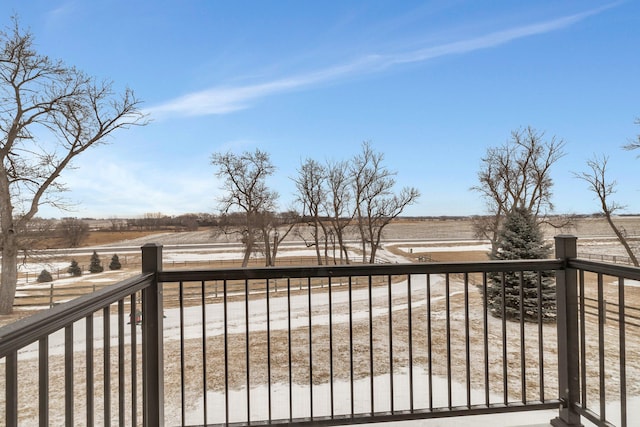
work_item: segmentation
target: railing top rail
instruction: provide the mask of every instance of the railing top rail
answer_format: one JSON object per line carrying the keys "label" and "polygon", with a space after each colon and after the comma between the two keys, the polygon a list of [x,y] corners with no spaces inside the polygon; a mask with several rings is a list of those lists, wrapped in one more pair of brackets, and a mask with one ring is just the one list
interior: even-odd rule
{"label": "railing top rail", "polygon": [[158,280],[162,282],[195,281],[206,280],[231,280],[298,278],[364,276],[424,274],[467,273],[527,271],[551,271],[563,268],[563,261],[555,258],[545,260],[488,261],[481,262],[431,263],[374,264],[310,266],[243,268],[227,268],[203,270],[166,270],[159,273]]}
{"label": "railing top rail", "polygon": [[633,280],[640,280],[640,268],[632,266],[618,264],[608,263],[600,261],[593,261],[579,258],[577,259],[569,259],[566,267],[597,273],[601,273],[606,275],[624,277]]}
{"label": "railing top rail", "polygon": [[149,286],[154,275],[153,273],[138,275],[115,284],[56,306],[50,309],[33,315],[0,328],[0,358],[5,357],[12,352],[24,347],[93,313],[131,294]]}

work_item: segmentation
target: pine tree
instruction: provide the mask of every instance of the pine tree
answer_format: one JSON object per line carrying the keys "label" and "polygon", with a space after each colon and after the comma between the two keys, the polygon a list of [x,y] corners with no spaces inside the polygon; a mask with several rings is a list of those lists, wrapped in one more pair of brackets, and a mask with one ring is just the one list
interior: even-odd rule
{"label": "pine tree", "polygon": [[114,254],[109,265],[109,269],[112,270],[118,270],[122,267],[117,254]]}
{"label": "pine tree", "polygon": [[100,258],[99,257],[96,251],[94,251],[91,257],[89,271],[92,273],[98,273],[103,272],[104,268],[101,264]]}
{"label": "pine tree", "polygon": [[53,281],[53,278],[50,272],[49,272],[45,269],[43,269],[39,275],[36,282],[41,283],[49,282]]}
{"label": "pine tree", "polygon": [[[505,318],[519,320],[521,316],[521,303],[525,321],[538,322],[539,316],[543,322],[555,321],[556,315],[555,282],[552,272],[541,272],[540,277],[537,272],[521,272],[494,273],[490,275],[490,281],[487,291],[487,302],[490,312],[497,317],[502,317],[504,311]],[[500,260],[544,259],[549,257],[551,247],[545,243],[539,226],[531,212],[525,208],[516,208],[513,212],[507,215],[498,239],[498,252],[491,258]]]}
{"label": "pine tree", "polygon": [[71,264],[67,271],[67,272],[73,276],[80,276],[82,275],[82,271],[78,264],[76,260],[75,259],[71,261]]}

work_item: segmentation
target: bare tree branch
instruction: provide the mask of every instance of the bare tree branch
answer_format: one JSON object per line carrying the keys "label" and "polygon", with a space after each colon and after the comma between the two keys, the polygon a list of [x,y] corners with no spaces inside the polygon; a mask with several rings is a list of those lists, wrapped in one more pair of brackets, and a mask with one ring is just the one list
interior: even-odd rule
{"label": "bare tree branch", "polygon": [[[622,147],[626,150],[632,151],[630,150],[640,149],[640,134],[638,134],[634,140],[630,140],[629,143]],[[635,119],[635,124],[636,124],[640,125],[640,118]]]}
{"label": "bare tree branch", "polygon": [[352,181],[355,207],[355,216],[360,234],[363,257],[363,262],[367,262],[367,244],[370,248],[369,263],[375,263],[376,252],[380,245],[383,230],[392,220],[402,213],[405,208],[416,201],[420,194],[416,188],[404,188],[398,195],[393,192],[396,173],[389,170],[383,165],[384,154],[374,152],[368,141],[362,144],[362,152],[354,157],[351,164]]}
{"label": "bare tree branch", "polygon": [[635,266],[639,266],[638,260],[627,239],[624,231],[617,227],[613,220],[613,216],[615,212],[625,207],[611,200],[611,196],[615,193],[615,188],[617,184],[615,181],[608,182],[606,176],[607,171],[608,157],[604,156],[599,157],[595,156],[592,160],[587,161],[587,166],[590,171],[573,174],[578,178],[584,181],[588,184],[589,188],[596,196],[600,204],[600,208],[608,223],[627,253],[632,262]]}
{"label": "bare tree branch", "polygon": [[544,133],[528,127],[512,132],[511,139],[501,146],[489,148],[486,155],[482,160],[482,165],[478,175],[479,184],[471,188],[482,196],[485,201],[490,217],[478,217],[475,226],[477,236],[492,241],[492,251],[495,251],[498,234],[504,216],[519,207],[527,208],[538,221],[553,210],[551,168],[564,154],[564,142],[553,137],[545,141]]}
{"label": "bare tree branch", "polygon": [[17,18],[13,18],[13,26],[0,34],[0,244],[3,248],[0,293],[0,313],[11,313],[17,277],[17,255],[19,234],[35,216],[40,206],[47,204],[64,208],[64,201],[56,195],[66,189],[59,179],[63,170],[71,167],[74,158],[91,147],[103,143],[115,130],[146,124],[146,118],[138,109],[140,102],[128,88],[123,94],[115,94],[110,82],[98,82],[76,69],[37,53],[30,33],[21,31]]}
{"label": "bare tree branch", "polygon": [[273,224],[274,213],[278,196],[277,192],[270,190],[266,184],[266,178],[272,175],[275,170],[268,154],[259,150],[253,152],[245,152],[239,155],[230,152],[213,154],[211,160],[212,165],[217,169],[216,175],[223,180],[224,195],[219,200],[222,213],[227,214],[239,211],[242,215],[242,221],[235,230],[242,234],[242,241],[245,247],[245,252],[242,265],[247,267],[251,254],[258,249],[264,252],[267,266],[274,265],[275,260],[272,251],[278,244],[271,245],[270,231],[275,231]]}

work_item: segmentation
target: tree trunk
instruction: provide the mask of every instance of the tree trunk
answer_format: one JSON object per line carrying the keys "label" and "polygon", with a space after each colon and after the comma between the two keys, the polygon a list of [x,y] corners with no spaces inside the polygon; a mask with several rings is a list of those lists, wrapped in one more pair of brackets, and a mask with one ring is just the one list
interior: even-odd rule
{"label": "tree trunk", "polygon": [[372,229],[372,246],[370,259],[370,263],[375,263],[378,248],[380,247],[380,243],[382,238],[382,229],[390,222],[383,222],[373,233]]}
{"label": "tree trunk", "polygon": [[351,263],[349,261],[348,250],[344,242],[344,237],[341,229],[336,228],[335,231],[335,235],[337,236],[340,255],[340,264],[347,264]]}
{"label": "tree trunk", "polygon": [[245,251],[242,263],[242,267],[247,267],[251,254],[253,251],[253,237],[251,233],[247,233],[245,245]]}
{"label": "tree trunk", "polygon": [[264,247],[265,261],[265,265],[266,267],[270,267],[274,265],[272,258],[271,247],[270,243],[269,234],[266,230],[262,230],[262,236]]}
{"label": "tree trunk", "polygon": [[613,222],[611,215],[607,212],[605,212],[605,216],[610,226],[616,235],[618,239],[625,249],[630,259],[634,266],[639,267],[639,262],[633,251],[629,245],[626,238]]}
{"label": "tree trunk", "polygon": [[13,306],[17,283],[17,258],[18,254],[16,238],[13,228],[3,233],[3,242],[0,281],[0,314],[11,314],[13,310]]}
{"label": "tree trunk", "polygon": [[272,266],[274,266],[275,268],[276,262],[277,252],[279,245],[280,241],[276,238],[278,237],[274,237],[273,245],[271,253],[272,254],[271,256]]}
{"label": "tree trunk", "polygon": [[321,252],[320,248],[319,229],[318,223],[315,219],[313,225],[313,236],[316,255],[316,257],[318,265],[323,265]]}
{"label": "tree trunk", "polygon": [[359,217],[358,224],[361,239],[362,259],[362,263],[367,263],[367,259],[366,240],[366,234],[364,228],[363,221],[361,217]]}

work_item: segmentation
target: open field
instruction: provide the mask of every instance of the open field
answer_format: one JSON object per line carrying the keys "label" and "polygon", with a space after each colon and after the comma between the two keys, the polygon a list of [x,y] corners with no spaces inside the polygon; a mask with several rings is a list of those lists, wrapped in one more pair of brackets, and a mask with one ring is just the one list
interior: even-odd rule
{"label": "open field", "polygon": [[[487,244],[468,238],[472,233],[469,220],[398,221],[390,225],[381,255],[390,262],[418,262],[425,258],[444,262],[487,260]],[[434,285],[430,307],[432,319],[431,358],[425,351],[429,344],[425,334],[427,313],[423,301],[415,300],[412,314],[415,318],[413,341],[416,348],[413,358],[416,369],[426,369],[430,360],[434,361],[432,367],[434,375],[446,375],[446,331],[446,308],[444,304],[444,287]],[[165,259],[171,268],[206,268],[228,266],[227,262],[238,262],[238,248],[230,249],[165,250]],[[465,311],[464,283],[456,279],[451,282],[450,293],[452,361],[453,366],[464,366],[464,333]],[[168,245],[183,243],[200,243],[211,238],[209,230],[186,233],[165,233],[141,236],[127,235],[132,239],[116,240],[124,235],[110,234],[115,239],[109,243],[109,232],[102,235],[103,247],[138,246],[148,242],[158,242]],[[372,327],[376,333],[375,376],[389,376],[386,330],[390,317],[387,297],[374,299],[373,305],[376,311]],[[213,314],[206,316],[211,324],[207,329],[207,358],[213,366],[223,357],[219,321],[221,296],[213,291],[214,284],[209,284],[212,297],[206,301]],[[586,221],[573,231],[585,244],[580,248],[610,253],[616,249],[602,221]],[[139,255],[130,255],[129,262],[122,271],[88,275],[75,279],[62,278],[54,284],[62,288],[76,284],[97,284],[101,286],[139,272]],[[309,355],[308,330],[301,327],[292,329],[291,338],[299,349],[293,367],[294,387],[306,387],[311,380],[306,366]],[[479,354],[482,346],[482,299],[477,280],[472,280],[468,295],[471,320],[471,354]],[[555,393],[555,324],[545,324],[544,331],[545,392],[551,395]],[[265,380],[264,366],[260,362],[266,351],[266,332],[257,330],[251,334],[251,384],[258,385]],[[187,393],[192,404],[188,411],[198,412],[197,408],[202,402],[202,360],[192,356],[188,361]],[[168,385],[167,396],[170,402],[180,400],[174,386],[180,382],[179,370],[169,362],[179,360],[179,348],[175,346],[175,338],[169,330],[167,337],[167,371],[165,380]],[[244,350],[246,334],[240,332],[231,336],[238,349],[229,369],[236,373],[230,380],[231,391],[241,393],[245,379],[241,374],[246,371]],[[319,367],[326,367],[329,356],[326,346],[329,332],[326,323],[313,324],[313,356]],[[393,328],[406,337],[408,314],[401,294],[394,296]],[[272,356],[275,361],[286,357],[288,338],[286,332],[275,327],[271,330]],[[212,403],[224,389],[224,370],[207,370],[206,375]],[[332,330],[338,355],[347,354],[349,328],[347,323],[335,323]],[[490,365],[490,391],[499,396],[502,392],[502,366],[499,353]],[[368,344],[367,319],[355,322],[355,347],[366,350]],[[176,317],[177,293],[166,289],[166,326],[170,328]],[[314,318],[320,319],[328,308],[325,289],[314,290]],[[490,348],[501,348],[500,320],[489,316],[490,340]],[[52,382],[61,381],[64,357],[51,350],[50,363],[53,370]],[[357,355],[354,380],[358,381],[367,377],[368,351]],[[640,352],[639,327],[628,327],[628,350],[632,355]],[[337,382],[350,380],[347,365],[336,358],[333,375]],[[185,339],[186,354],[201,354],[202,339],[195,336]],[[473,387],[483,387],[483,372],[480,363],[473,363],[470,377]],[[290,247],[279,254],[281,262],[294,263],[304,251]],[[507,322],[507,328],[515,349],[521,348],[518,323]],[[625,304],[640,307],[640,287],[629,287]],[[615,385],[618,362],[615,358],[607,358],[607,380]],[[616,342],[615,322],[608,322],[605,337],[608,347],[615,348]],[[597,339],[597,318],[587,318],[589,346]],[[604,290],[609,302],[616,302],[617,283],[607,279]],[[336,316],[347,307],[336,303],[347,290],[339,287],[334,291],[333,311]],[[328,381],[328,372],[319,368],[314,370],[312,382],[319,385]],[[286,383],[288,373],[275,367],[271,374],[273,383]],[[520,378],[516,376],[509,379],[508,386],[514,397],[519,394]],[[200,285],[196,284],[184,290],[194,296],[188,300],[198,304]],[[538,351],[536,339],[524,344],[526,355],[535,355]],[[640,378],[639,366],[627,364],[628,378]],[[527,376],[528,390],[535,392],[538,381],[535,373]],[[25,362],[24,371],[27,378],[36,372],[35,362]],[[587,294],[594,296],[595,277],[587,276]],[[407,364],[407,355],[400,351],[394,362],[399,366]],[[508,353],[508,364],[518,365],[519,352]],[[464,370],[453,370],[454,381],[464,383]],[[306,300],[304,286],[293,290],[294,297]],[[198,330],[203,329],[196,314],[188,326]],[[76,257],[87,265],[91,247]],[[407,348],[408,342],[398,339],[393,342],[397,349]],[[640,393],[635,380],[628,387],[633,396]],[[590,372],[596,372],[598,361],[594,358],[587,367]],[[273,308],[282,297],[282,288],[279,295],[276,291],[271,302]],[[527,335],[535,336],[535,326],[526,324]],[[169,417],[177,417],[176,408],[167,408]],[[81,363],[77,372],[77,383],[82,384]],[[626,223],[630,230],[637,225],[635,219]],[[26,316],[30,311],[18,310],[15,316]],[[252,301],[259,303],[260,295],[252,295]],[[102,350],[96,349],[96,360],[100,359]],[[399,282],[395,286],[401,289],[407,285]],[[608,396],[616,398],[614,387]],[[304,313],[305,304],[300,303],[299,309]],[[34,378],[25,380],[24,387],[31,382]],[[597,390],[588,390],[593,398]],[[235,296],[228,303],[237,303]],[[262,260],[253,259],[257,266]]]}
{"label": "open field", "polygon": [[[123,279],[139,272],[140,253],[136,248],[151,242],[166,245],[235,244],[223,235],[214,236],[211,228],[187,232],[117,231],[92,231],[82,247],[69,253],[34,252],[20,268],[19,276],[22,286],[26,285],[33,290],[40,286],[44,298],[49,298],[53,291],[50,284],[37,285],[34,280],[42,269],[47,269],[53,274],[55,291],[64,287],[83,286],[89,291]],[[488,247],[485,242],[474,240],[472,221],[470,217],[442,217],[444,218],[399,219],[392,222],[385,230],[381,262],[408,262],[439,261],[446,262],[486,260]],[[579,257],[610,259],[614,256],[620,261],[626,254],[603,218],[577,218],[572,228],[556,229],[545,225],[545,235],[550,238],[557,234],[575,234],[578,238]],[[213,249],[181,251],[165,248],[165,268],[221,268],[239,265],[238,247],[223,246]],[[100,251],[102,265],[107,269],[112,255],[125,247],[134,252],[118,253],[124,270],[107,274],[94,275],[86,274],[81,278],[70,279],[65,272],[72,258],[81,265],[88,269],[90,255],[93,249]],[[315,263],[313,251],[305,250],[303,245],[294,246],[296,237],[291,233],[278,253],[278,265],[296,265]],[[638,247],[640,239],[640,217],[616,217],[616,223],[626,231],[632,243]],[[71,297],[82,291],[67,290],[55,302],[63,301],[65,293]],[[261,266],[263,261],[256,257],[251,260],[251,265]],[[9,320],[0,318],[0,324]],[[354,240],[354,250],[357,245]]]}
{"label": "open field", "polygon": [[[384,240],[429,240],[433,239],[454,240],[471,240],[475,239],[471,217],[440,217],[438,218],[401,218],[393,221],[385,228]],[[197,231],[184,231],[174,232],[170,230],[158,231],[112,231],[106,228],[101,230],[90,232],[88,238],[82,243],[82,247],[126,245],[140,245],[151,242],[162,244],[192,244],[233,242],[222,235],[214,236],[211,228],[203,228]],[[581,217],[575,219],[572,226],[557,228],[547,225],[543,226],[546,237],[550,238],[557,234],[572,234],[577,236],[581,239],[590,238],[614,238],[615,236],[603,217]],[[640,216],[620,216],[615,218],[615,223],[624,230],[628,236],[640,238]],[[297,240],[293,234],[288,237],[287,241]],[[560,222],[554,219],[550,222]],[[351,237],[355,238],[353,232]]]}

